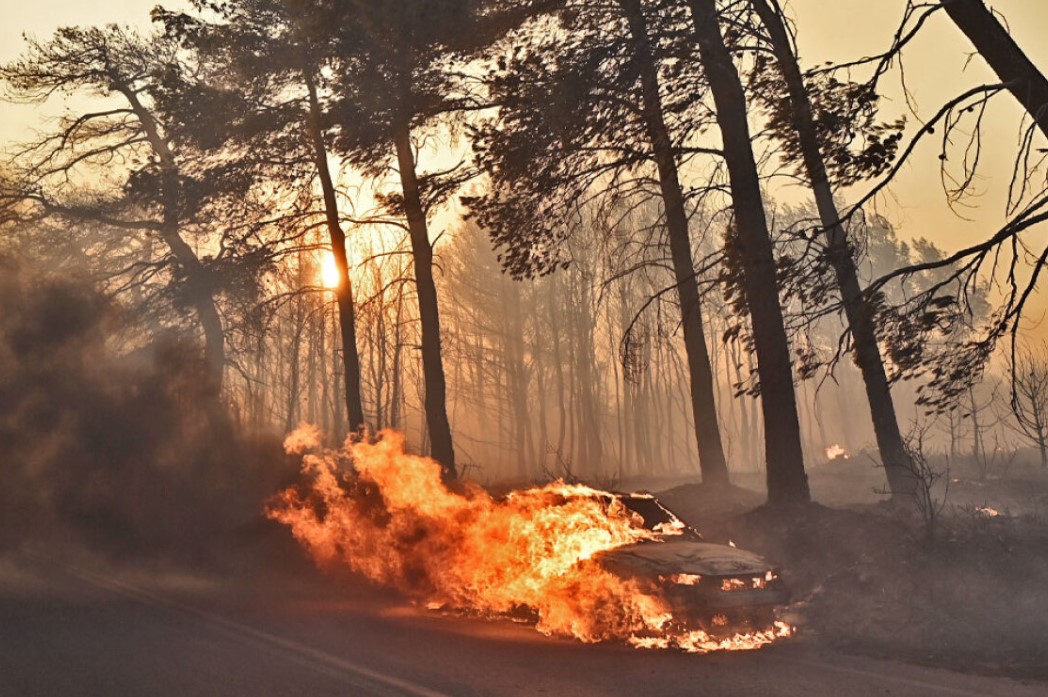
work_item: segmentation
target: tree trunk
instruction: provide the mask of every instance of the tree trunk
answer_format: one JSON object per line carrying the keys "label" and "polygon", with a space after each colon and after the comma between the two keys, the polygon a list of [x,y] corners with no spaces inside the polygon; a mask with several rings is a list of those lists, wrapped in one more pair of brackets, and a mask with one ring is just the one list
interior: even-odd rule
{"label": "tree trunk", "polygon": [[433,250],[429,239],[426,216],[421,203],[409,126],[405,124],[395,132],[395,146],[412,251],[421,328],[421,349],[425,388],[424,402],[426,422],[431,444],[431,456],[441,464],[444,479],[451,480],[457,477],[451,432],[446,410],[446,386],[441,354],[441,335],[437,294],[433,274]]}
{"label": "tree trunk", "polygon": [[330,386],[331,382],[328,378],[329,374],[327,363],[328,352],[327,347],[328,343],[327,336],[327,309],[324,303],[317,311],[318,332],[317,355],[321,377],[320,392],[320,402],[322,406],[320,410],[320,424],[323,432],[330,432],[331,426],[331,409]]}
{"label": "tree trunk", "polygon": [[215,397],[215,405],[208,406],[217,422],[225,422],[219,402],[223,384],[225,360],[224,331],[215,300],[210,274],[193,250],[181,236],[179,207],[180,191],[180,178],[176,158],[151,111],[142,103],[137,92],[123,82],[113,86],[125,97],[142,128],[144,135],[159,163],[161,172],[162,238],[185,273],[189,292],[189,300],[197,314],[205,339],[205,362],[209,386]]}
{"label": "tree trunk", "polygon": [[528,406],[529,381],[525,355],[524,318],[521,309],[520,290],[515,281],[503,275],[498,280],[501,292],[497,297],[503,310],[502,316],[503,354],[507,375],[508,398],[512,408],[513,417],[512,430],[514,455],[517,462],[517,476],[522,480],[526,479],[532,461],[530,416]]}
{"label": "tree trunk", "polygon": [[559,458],[563,453],[567,427],[567,408],[565,400],[565,387],[564,364],[561,348],[562,333],[558,320],[561,316],[556,303],[558,297],[557,276],[550,276],[547,300],[547,312],[553,352],[553,360],[558,410],[556,454]]}
{"label": "tree trunk", "polygon": [[762,407],[764,417],[766,470],[769,503],[808,502],[810,495],[803,459],[789,345],[778,295],[774,254],[765,216],[758,172],[751,147],[745,95],[741,81],[718,25],[716,0],[689,0],[700,56],[716,107],[730,183],[742,261],[744,287],[751,315],[753,336],[757,355]]}
{"label": "tree trunk", "polygon": [[958,452],[958,435],[959,425],[958,427],[959,418],[954,410],[948,411],[950,438],[950,455],[951,461],[956,461]]}
{"label": "tree trunk", "polygon": [[596,311],[593,305],[588,279],[580,278],[581,292],[575,295],[577,302],[574,307],[573,318],[574,335],[577,339],[577,393],[580,456],[576,471],[581,475],[597,476],[602,474],[603,458],[602,414],[598,398],[597,370],[595,364],[594,328]]}
{"label": "tree trunk", "polygon": [[401,425],[403,406],[402,350],[403,296],[403,288],[397,290],[397,301],[394,325],[394,343],[393,347],[391,401],[389,423],[391,428],[403,430],[407,425]]}
{"label": "tree trunk", "polygon": [[[751,461],[754,466],[754,471],[760,472],[763,462],[760,455],[759,443],[763,442],[765,431],[762,415],[758,407],[760,400],[749,396],[744,402],[748,408],[750,422],[754,430],[753,438],[750,444]],[[752,352],[746,352],[747,364],[747,379],[756,374],[757,370]]]}
{"label": "tree trunk", "polygon": [[[343,428],[346,422],[346,416],[343,410],[345,406],[345,399],[337,399],[333,392],[330,401],[332,410],[331,423],[335,442],[341,442],[344,437]],[[340,359],[337,347],[333,338],[331,354],[332,358],[331,369],[334,380],[344,379],[344,359]],[[339,323],[338,311],[337,306],[331,308],[331,335],[334,337],[340,328]],[[338,372],[341,363],[343,373]]]}
{"label": "tree trunk", "polygon": [[685,348],[689,367],[691,404],[703,483],[715,485],[727,484],[728,473],[717,416],[713,377],[706,342],[700,295],[695,273],[687,218],[675,155],[663,114],[656,67],[640,0],[619,0],[627,17],[634,43],[634,54],[640,69],[643,99],[643,114],[659,174],[660,189],[665,208],[670,248],[682,318]]}
{"label": "tree trunk", "polygon": [[848,236],[840,220],[818,139],[811,106],[801,72],[777,0],[751,0],[752,5],[768,32],[777,61],[786,83],[790,101],[793,125],[797,132],[805,169],[813,190],[822,225],[827,236],[829,258],[833,267],[852,334],[855,358],[863,378],[877,442],[892,496],[901,499],[912,499],[916,485],[912,464],[899,428],[889,384],[878,344],[873,313],[863,296]]}
{"label": "tree trunk", "polygon": [[208,382],[216,397],[221,394],[223,385],[225,356],[223,326],[214,297],[210,275],[192,249],[179,235],[177,217],[170,223],[168,214],[165,210],[164,217],[165,221],[162,236],[176,260],[185,272],[188,286],[189,300],[196,313],[204,335],[205,349],[205,360]]}
{"label": "tree trunk", "polygon": [[1048,80],[1029,59],[1011,37],[1008,31],[981,0],[940,0],[941,5],[951,19],[972,43],[981,56],[1033,119],[1044,135],[1048,138]]}
{"label": "tree trunk", "polygon": [[[288,433],[294,428],[300,417],[301,369],[301,352],[305,322],[305,313],[301,296],[290,305],[289,312],[292,323],[290,354],[288,361],[289,374],[287,399],[285,413],[284,433]],[[301,263],[299,268],[301,273]]]}
{"label": "tree trunk", "polygon": [[313,149],[314,161],[321,187],[324,202],[326,226],[338,275],[338,285],[335,291],[338,310],[338,318],[343,350],[345,400],[347,412],[349,432],[356,432],[366,425],[361,393],[361,373],[355,326],[355,308],[351,281],[349,276],[345,234],[341,227],[335,190],[327,159],[327,152],[320,123],[320,110],[315,83],[310,72],[306,69],[303,73],[308,92],[309,106],[308,131]]}
{"label": "tree trunk", "polygon": [[539,319],[541,315],[539,303],[540,295],[545,286],[534,284],[530,295],[531,303],[529,314],[534,320],[534,331],[530,347],[536,380],[537,393],[536,398],[538,413],[537,417],[539,428],[538,452],[534,454],[532,460],[529,464],[529,469],[534,475],[539,462],[544,462],[546,451],[549,446],[549,440],[547,417],[547,402],[546,367],[547,359],[545,351],[546,347],[542,336],[543,322]]}
{"label": "tree trunk", "polygon": [[979,480],[985,479],[987,473],[986,468],[986,461],[982,439],[982,427],[979,420],[979,414],[981,408],[976,399],[974,389],[974,385],[969,385],[968,392],[971,406],[970,417],[972,425],[973,438],[972,451],[972,457],[975,465],[980,473]]}
{"label": "tree trunk", "polygon": [[317,424],[317,387],[318,383],[316,371],[316,339],[317,331],[315,309],[310,302],[307,318],[308,339],[306,353],[306,412],[305,417],[308,423]]}
{"label": "tree trunk", "polygon": [[[753,446],[755,439],[749,416],[749,396],[744,396],[740,398],[740,431],[737,432],[743,453],[743,460],[746,464],[747,468],[754,467],[754,462]],[[741,385],[743,381],[741,360],[737,354],[738,341],[733,339],[732,348],[732,353],[730,361],[732,366],[734,378],[737,384]]]}

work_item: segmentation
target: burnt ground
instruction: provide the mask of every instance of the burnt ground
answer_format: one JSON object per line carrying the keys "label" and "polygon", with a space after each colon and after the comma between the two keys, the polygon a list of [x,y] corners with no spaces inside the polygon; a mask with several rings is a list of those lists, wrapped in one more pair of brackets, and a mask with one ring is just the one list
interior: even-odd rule
{"label": "burnt ground", "polygon": [[699,484],[682,484],[662,492],[659,498],[712,541],[733,541],[740,547],[752,549],[781,564],[795,599],[788,615],[808,638],[840,650],[977,673],[1048,680],[1048,473],[1033,464],[1014,466],[1003,476],[980,477],[977,469],[956,465],[936,490],[946,501],[934,540],[928,540],[922,516],[906,507],[891,505],[876,491],[883,487],[883,473],[864,462],[828,463],[809,472],[815,505],[783,508],[763,507],[760,476],[741,474],[730,491],[711,491]]}

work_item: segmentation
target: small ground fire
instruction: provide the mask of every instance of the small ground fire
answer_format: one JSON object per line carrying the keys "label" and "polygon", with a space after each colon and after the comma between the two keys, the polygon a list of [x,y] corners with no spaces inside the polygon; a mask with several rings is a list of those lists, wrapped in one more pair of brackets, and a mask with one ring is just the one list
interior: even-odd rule
{"label": "small ground fire", "polygon": [[405,452],[403,435],[383,430],[374,441],[348,441],[341,451],[322,449],[318,429],[303,425],[286,439],[287,452],[303,455],[303,471],[310,483],[283,491],[268,503],[268,516],[287,525],[321,568],[343,565],[379,584],[395,588],[426,608],[466,611],[487,617],[534,616],[540,633],[572,637],[583,642],[622,641],[644,648],[676,648],[695,653],[758,648],[790,634],[792,629],[781,621],[767,628],[722,637],[689,627],[675,618],[669,601],[659,589],[613,574],[593,560],[595,554],[653,538],[630,511],[616,501],[604,506],[598,502],[603,492],[563,482],[514,491],[497,499],[480,487],[469,483],[452,492],[442,483],[437,462]]}
{"label": "small ground fire", "polygon": [[846,449],[838,443],[831,444],[825,448],[825,455],[829,461],[842,460],[846,460],[850,458],[850,456]]}

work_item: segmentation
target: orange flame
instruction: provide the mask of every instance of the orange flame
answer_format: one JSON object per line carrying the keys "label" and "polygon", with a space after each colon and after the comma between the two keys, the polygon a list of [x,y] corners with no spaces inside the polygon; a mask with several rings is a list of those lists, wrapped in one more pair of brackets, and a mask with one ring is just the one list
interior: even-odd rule
{"label": "orange flame", "polygon": [[[654,537],[617,498],[601,504],[598,490],[562,482],[516,491],[498,500],[476,485],[464,484],[461,492],[450,491],[441,480],[439,465],[431,459],[405,453],[403,435],[383,430],[374,442],[347,441],[342,451],[323,450],[315,427],[302,426],[285,440],[288,453],[303,454],[303,471],[311,480],[308,488],[289,488],[269,501],[266,515],[289,526],[293,534],[321,567],[343,564],[374,582],[395,588],[429,608],[452,608],[494,617],[524,610],[538,617],[537,628],[543,633],[570,636],[585,642],[624,640],[643,647],[678,647],[699,653],[718,649],[757,648],[791,632],[786,625],[724,639],[714,638],[699,630],[677,630],[670,606],[656,585],[614,575],[592,559],[596,553]],[[355,473],[342,469],[343,462],[352,463]]]}

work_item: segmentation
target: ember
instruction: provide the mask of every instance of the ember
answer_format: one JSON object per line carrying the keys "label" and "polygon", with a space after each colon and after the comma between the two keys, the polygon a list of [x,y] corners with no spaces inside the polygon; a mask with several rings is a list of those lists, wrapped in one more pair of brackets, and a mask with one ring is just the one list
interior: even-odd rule
{"label": "ember", "polygon": [[[516,491],[498,500],[476,485],[464,484],[461,492],[451,492],[441,481],[439,465],[431,459],[405,453],[403,435],[383,430],[374,442],[348,442],[342,451],[323,450],[317,429],[304,425],[286,439],[288,453],[303,454],[303,472],[312,479],[307,487],[287,489],[269,502],[267,515],[289,526],[293,534],[321,567],[345,565],[374,582],[392,586],[427,608],[463,610],[494,618],[527,609],[538,618],[537,628],[543,633],[569,636],[585,642],[616,640],[647,648],[678,648],[691,652],[758,648],[792,632],[784,622],[762,630],[716,638],[701,630],[683,629],[660,589],[617,576],[592,559],[597,553],[654,538],[654,533],[642,526],[638,516],[605,492],[562,482]],[[348,460],[353,472],[339,466]]]}

